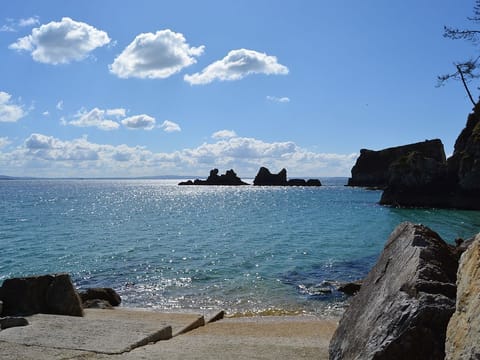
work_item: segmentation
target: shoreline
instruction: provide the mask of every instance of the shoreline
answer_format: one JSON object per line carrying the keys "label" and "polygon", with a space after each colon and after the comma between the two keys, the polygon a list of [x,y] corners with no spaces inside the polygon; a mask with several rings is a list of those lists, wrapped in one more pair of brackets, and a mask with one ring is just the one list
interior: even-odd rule
{"label": "shoreline", "polygon": [[[312,358],[327,359],[329,342],[338,325],[339,317],[320,317],[312,315],[282,315],[239,317],[226,317],[210,322],[205,314],[193,313],[187,310],[182,312],[159,312],[143,309],[118,307],[113,309],[86,309],[84,317],[80,318],[66,316],[38,314],[27,318],[30,325],[0,331],[0,352],[7,355],[5,359],[47,359],[56,358],[75,359],[196,359],[200,358],[217,359],[229,358],[234,359],[257,358],[268,359],[308,359]],[[40,334],[50,334],[46,337]]]}

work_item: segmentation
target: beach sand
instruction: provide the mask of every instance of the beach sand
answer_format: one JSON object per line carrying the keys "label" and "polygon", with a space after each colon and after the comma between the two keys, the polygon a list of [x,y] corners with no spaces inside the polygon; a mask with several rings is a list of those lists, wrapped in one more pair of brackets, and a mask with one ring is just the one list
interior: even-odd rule
{"label": "beach sand", "polygon": [[208,316],[192,313],[167,313],[149,312],[119,308],[114,310],[88,310],[83,318],[39,314],[28,318],[30,325],[25,327],[12,328],[0,331],[0,358],[5,360],[16,359],[36,360],[51,359],[110,359],[114,360],[155,359],[328,359],[328,344],[338,324],[338,318],[321,318],[309,315],[289,316],[265,316],[226,318],[207,324]]}

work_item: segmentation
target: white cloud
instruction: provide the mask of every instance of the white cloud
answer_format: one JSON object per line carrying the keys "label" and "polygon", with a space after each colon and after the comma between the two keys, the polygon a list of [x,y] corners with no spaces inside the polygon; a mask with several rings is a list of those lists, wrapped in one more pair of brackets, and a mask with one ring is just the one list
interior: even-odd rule
{"label": "white cloud", "polygon": [[0,137],[0,149],[4,148],[5,147],[11,143],[11,141],[7,138],[9,137]]}
{"label": "white cloud", "polygon": [[160,127],[166,132],[177,132],[181,131],[181,127],[176,123],[168,120],[165,120]]}
{"label": "white cloud", "polygon": [[45,111],[41,114],[44,116],[49,116],[50,115],[49,111]]}
{"label": "white cloud", "polygon": [[21,105],[17,105],[11,102],[11,95],[5,92],[0,91],[0,122],[15,122],[25,116],[26,114]]}
{"label": "white cloud", "polygon": [[267,96],[266,99],[273,102],[283,103],[287,103],[290,102],[290,98],[286,97],[279,97],[271,96]]}
{"label": "white cloud", "polygon": [[138,115],[132,116],[122,120],[122,124],[128,128],[133,129],[138,129],[151,130],[154,128],[156,121],[153,117],[143,114],[142,115]]}
{"label": "white cloud", "polygon": [[110,116],[121,117],[125,117],[126,115],[126,109],[122,108],[118,108],[114,109],[108,109],[106,110],[106,114]]}
{"label": "white cloud", "polygon": [[107,114],[108,110],[104,110],[97,108],[95,108],[90,111],[82,110],[75,116],[76,120],[69,121],[69,124],[74,126],[81,127],[96,127],[99,129],[108,131],[111,130],[115,130],[119,128],[119,123],[110,119],[106,119],[105,116],[109,114]]}
{"label": "white cloud", "polygon": [[8,22],[0,27],[0,32],[18,32],[17,28],[20,27],[27,27],[34,26],[39,24],[39,17],[37,16],[34,16],[24,19],[23,18],[17,21],[17,20],[11,18],[7,18],[5,22]]}
{"label": "white cloud", "polygon": [[166,78],[178,72],[186,67],[196,63],[195,57],[200,56],[204,50],[204,46],[196,47],[190,47],[183,34],[166,29],[152,33],[144,33],[140,34],[125,48],[121,54],[116,57],[114,61],[109,67],[112,73],[121,78]]}
{"label": "white cloud", "polygon": [[216,132],[210,136],[214,139],[219,139],[236,137],[238,135],[232,130],[221,130]]}
{"label": "white cloud", "polygon": [[5,24],[0,27],[0,32],[16,32],[16,30],[13,26]]}
{"label": "white cloud", "polygon": [[85,58],[95,49],[103,46],[109,43],[110,39],[107,33],[85,23],[75,21],[65,16],[60,22],[52,22],[33,29],[31,35],[17,39],[17,41],[8,47],[14,50],[31,52],[32,58],[38,62],[50,64],[64,64],[73,61],[79,61]]}
{"label": "white cloud", "polygon": [[184,80],[193,85],[199,85],[211,83],[215,80],[226,81],[239,80],[251,74],[283,75],[288,74],[289,70],[286,66],[279,64],[276,57],[272,56],[252,50],[244,49],[237,49],[229,52],[226,57],[209,65],[199,73],[195,73],[191,75],[185,75]]}
{"label": "white cloud", "polygon": [[5,173],[42,176],[84,176],[94,177],[164,175],[170,174],[206,176],[212,168],[234,169],[240,177],[246,178],[255,176],[261,166],[265,166],[275,173],[285,166],[290,177],[301,176],[348,176],[358,154],[333,154],[313,152],[300,147],[293,142],[266,142],[258,139],[242,137],[234,137],[209,143],[204,143],[197,147],[170,152],[155,153],[143,147],[137,146],[98,144],[90,142],[87,137],[70,140],[61,140],[52,136],[37,133],[29,136],[20,147],[16,147],[10,152],[0,152],[0,173]]}
{"label": "white cloud", "polygon": [[64,106],[63,100],[60,100],[57,104],[56,106],[57,110],[63,110],[63,106]]}
{"label": "white cloud", "polygon": [[34,16],[32,17],[31,17],[24,19],[23,18],[19,20],[18,25],[18,26],[23,27],[27,27],[34,26],[39,24],[39,18],[38,16]]}

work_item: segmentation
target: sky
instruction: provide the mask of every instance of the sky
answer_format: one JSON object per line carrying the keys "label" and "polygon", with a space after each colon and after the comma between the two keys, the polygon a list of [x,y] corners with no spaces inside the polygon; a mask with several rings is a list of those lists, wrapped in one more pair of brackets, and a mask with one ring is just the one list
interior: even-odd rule
{"label": "sky", "polygon": [[[254,177],[261,165],[275,173],[286,167],[289,177],[348,176],[362,147],[375,150],[436,138],[442,139],[447,156],[452,153],[455,139],[463,128],[472,107],[459,81],[437,87],[437,76],[454,71],[454,63],[477,55],[478,49],[471,43],[443,38],[443,26],[475,28],[467,17],[472,15],[474,0],[407,0],[394,2],[381,0],[236,0],[116,1],[2,0],[0,12],[0,174],[12,176],[58,177],[126,177],[176,175],[205,177],[213,167],[223,172],[233,168],[241,178]],[[477,84],[471,83],[474,96],[478,98]]]}

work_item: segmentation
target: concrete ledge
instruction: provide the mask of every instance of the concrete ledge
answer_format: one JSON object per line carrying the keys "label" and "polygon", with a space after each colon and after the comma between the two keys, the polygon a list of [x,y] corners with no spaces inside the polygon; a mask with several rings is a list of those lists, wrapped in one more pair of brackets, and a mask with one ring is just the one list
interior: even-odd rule
{"label": "concrete ledge", "polygon": [[184,313],[159,313],[125,309],[104,310],[98,309],[86,309],[84,317],[75,317],[55,315],[38,314],[28,317],[30,325],[20,328],[12,328],[0,331],[0,341],[29,346],[37,346],[46,348],[65,349],[108,354],[119,354],[130,351],[135,348],[159,341],[171,339],[173,335],[183,334],[205,324],[203,315]]}

